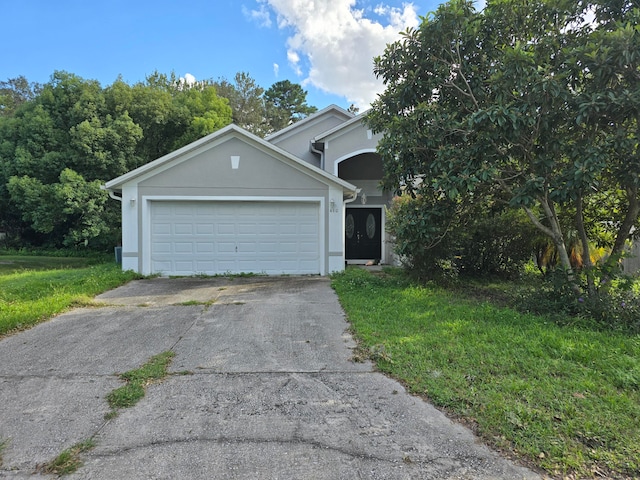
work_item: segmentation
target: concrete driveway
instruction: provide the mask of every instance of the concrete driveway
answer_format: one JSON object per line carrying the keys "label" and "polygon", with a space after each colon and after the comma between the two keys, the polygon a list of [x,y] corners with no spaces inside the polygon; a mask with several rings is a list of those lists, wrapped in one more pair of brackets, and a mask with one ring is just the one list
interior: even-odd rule
{"label": "concrete driveway", "polygon": [[[530,479],[541,477],[491,452],[465,428],[453,422],[423,400],[407,394],[400,384],[374,371],[370,363],[355,363],[350,360],[355,345],[329,280],[317,277],[259,277],[222,279],[156,279],[137,281],[97,297],[109,306],[73,310],[31,330],[0,340],[0,441],[6,440],[0,471],[1,478],[38,478],[37,467],[76,443],[93,438],[97,446],[83,455],[84,466],[66,478],[91,479]],[[122,384],[117,374],[139,367],[152,356],[170,349],[176,353],[165,381],[148,387],[145,398],[109,421],[103,418],[110,411],[104,397]]]}

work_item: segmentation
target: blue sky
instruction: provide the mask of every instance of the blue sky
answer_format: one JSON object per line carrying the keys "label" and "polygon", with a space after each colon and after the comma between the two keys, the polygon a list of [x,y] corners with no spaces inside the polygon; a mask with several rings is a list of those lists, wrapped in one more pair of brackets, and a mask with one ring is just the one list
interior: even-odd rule
{"label": "blue sky", "polygon": [[308,91],[308,102],[320,108],[335,103],[345,108],[353,103],[364,109],[382,88],[372,73],[372,56],[381,55],[386,44],[397,39],[399,31],[418,24],[420,17],[437,8],[438,0],[413,1],[380,0],[193,0],[180,2],[175,0],[0,0],[4,19],[0,31],[0,81],[24,75],[29,81],[46,83],[55,70],[64,70],[88,79],[96,79],[104,86],[109,85],[120,75],[129,83],[140,81],[155,70],[184,77],[188,74],[198,80],[224,77],[231,80],[237,72],[247,71],[264,89],[285,78],[300,84]]}

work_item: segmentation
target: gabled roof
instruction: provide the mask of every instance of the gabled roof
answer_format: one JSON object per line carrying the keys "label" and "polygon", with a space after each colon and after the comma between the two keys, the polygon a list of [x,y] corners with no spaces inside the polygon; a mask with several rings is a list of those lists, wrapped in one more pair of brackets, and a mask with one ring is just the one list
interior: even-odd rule
{"label": "gabled roof", "polygon": [[265,137],[265,140],[272,142],[271,141],[299,129],[304,128],[309,124],[317,121],[328,114],[332,114],[344,117],[345,121],[350,120],[354,115],[354,114],[334,104],[331,105],[308,116],[303,119]]}
{"label": "gabled roof", "polygon": [[162,169],[214,147],[230,138],[236,138],[266,152],[303,172],[324,182],[333,184],[348,192],[355,192],[357,187],[323,170],[305,162],[288,152],[243,129],[235,124],[231,124],[183,147],[105,183],[102,188],[111,191],[119,191],[124,184],[153,175],[155,170]]}
{"label": "gabled roof", "polygon": [[337,133],[344,131],[364,122],[364,120],[369,110],[363,112],[339,125],[338,125],[333,128],[314,137],[312,141],[315,143],[320,142]]}

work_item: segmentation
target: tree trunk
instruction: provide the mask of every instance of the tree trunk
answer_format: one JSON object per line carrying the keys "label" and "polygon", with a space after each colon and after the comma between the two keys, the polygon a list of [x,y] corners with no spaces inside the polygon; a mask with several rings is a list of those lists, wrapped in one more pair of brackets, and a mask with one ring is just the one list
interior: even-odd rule
{"label": "tree trunk", "polygon": [[591,261],[589,243],[584,224],[583,199],[582,193],[581,192],[576,200],[576,224],[578,232],[582,245],[582,256],[583,266],[586,272],[588,291],[589,295],[593,295],[595,292],[595,285],[593,275],[593,265]]}
{"label": "tree trunk", "polygon": [[559,259],[567,279],[572,289],[577,296],[582,293],[571,264],[562,232],[553,204],[545,197],[538,198],[551,227],[544,226],[530,209],[526,207],[524,208],[527,215],[534,225],[543,233],[551,238],[558,252]]}
{"label": "tree trunk", "polygon": [[610,258],[616,262],[624,250],[626,242],[630,235],[632,229],[640,214],[640,203],[638,187],[634,185],[635,186],[626,187],[626,192],[628,200],[628,208],[624,219],[619,229],[612,249]]}

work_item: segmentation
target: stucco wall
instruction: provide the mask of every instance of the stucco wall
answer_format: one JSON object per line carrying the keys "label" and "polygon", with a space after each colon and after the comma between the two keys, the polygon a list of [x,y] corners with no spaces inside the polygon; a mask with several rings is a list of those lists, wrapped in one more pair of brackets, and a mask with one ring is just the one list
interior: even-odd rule
{"label": "stucco wall", "polygon": [[[306,167],[292,160],[261,149],[234,136],[211,147],[179,158],[123,185],[122,191],[123,243],[123,268],[146,273],[145,256],[145,238],[149,237],[143,230],[148,227],[148,202],[164,198],[174,200],[181,198],[202,201],[232,201],[235,196],[241,201],[257,198],[261,201],[278,198],[288,201],[306,198],[318,203],[323,227],[321,235],[324,248],[322,254],[322,272],[327,273],[344,268],[343,220],[340,214],[343,204],[342,188],[309,173]],[[238,168],[233,169],[231,157],[239,157]]]}
{"label": "stucco wall", "polygon": [[320,155],[312,152],[310,148],[312,139],[316,136],[337,126],[345,121],[344,117],[333,114],[328,114],[299,125],[295,124],[291,130],[272,138],[268,137],[268,141],[316,167],[320,167]]}

